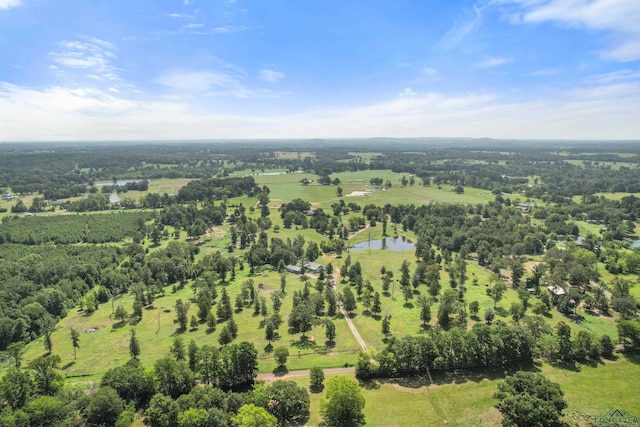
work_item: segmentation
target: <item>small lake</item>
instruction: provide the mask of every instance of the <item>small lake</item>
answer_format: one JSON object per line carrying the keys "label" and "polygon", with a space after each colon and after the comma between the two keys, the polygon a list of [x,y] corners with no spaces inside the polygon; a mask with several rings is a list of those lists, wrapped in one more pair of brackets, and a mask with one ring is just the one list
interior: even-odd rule
{"label": "small lake", "polygon": [[[128,180],[118,180],[116,183],[117,186],[124,186],[127,185],[125,184],[142,182],[144,180],[140,179],[130,179]],[[114,184],[113,181],[104,181],[102,182],[97,182],[94,184],[96,187],[111,186]]]}
{"label": "small lake", "polygon": [[112,203],[119,203],[121,200],[118,194],[116,193],[111,193],[109,196],[109,202]]}
{"label": "small lake", "polygon": [[629,248],[631,249],[635,248],[640,247],[640,240],[634,240],[630,242]]}
{"label": "small lake", "polygon": [[394,237],[372,240],[359,243],[348,249],[354,252],[369,250],[390,250],[394,251],[411,250],[415,250],[415,244],[403,236]]}

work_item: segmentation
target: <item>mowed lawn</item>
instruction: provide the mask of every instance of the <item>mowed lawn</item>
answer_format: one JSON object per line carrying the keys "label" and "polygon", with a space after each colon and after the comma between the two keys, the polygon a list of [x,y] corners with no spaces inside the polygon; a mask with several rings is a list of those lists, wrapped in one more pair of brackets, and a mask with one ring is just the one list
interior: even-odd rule
{"label": "mowed lawn", "polygon": [[[497,371],[484,374],[478,374],[462,372],[457,374],[439,374],[432,376],[436,385],[430,385],[427,378],[406,378],[382,380],[362,383],[365,402],[365,415],[367,426],[397,425],[401,427],[428,426],[499,426],[502,416],[495,407],[497,400],[492,397],[497,389],[497,384],[508,372]],[[565,415],[570,425],[591,426],[590,417],[601,415],[611,409],[623,409],[636,416],[640,415],[640,403],[636,396],[637,380],[640,376],[640,361],[637,357],[631,358],[621,356],[615,361],[609,361],[594,366],[580,365],[567,369],[544,363],[531,369],[560,384],[568,405]],[[311,416],[307,425],[318,426],[321,420],[319,409],[324,393],[311,393]],[[290,379],[308,389],[309,377],[294,377]],[[325,384],[333,376],[326,375]]]}

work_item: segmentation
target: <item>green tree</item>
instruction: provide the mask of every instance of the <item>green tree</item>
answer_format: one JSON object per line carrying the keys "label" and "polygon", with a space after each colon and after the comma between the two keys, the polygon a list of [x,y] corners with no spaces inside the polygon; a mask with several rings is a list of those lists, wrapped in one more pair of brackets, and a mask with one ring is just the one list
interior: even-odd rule
{"label": "green tree", "polygon": [[233,422],[239,427],[277,427],[277,419],[263,408],[255,406],[254,404],[245,404],[239,408],[237,415],[233,418]]}
{"label": "green tree", "polygon": [[126,320],[128,316],[128,314],[124,308],[121,304],[119,304],[116,309],[114,315],[115,319],[120,321],[120,323],[124,323]]}
{"label": "green tree", "polygon": [[179,406],[172,398],[159,393],[152,397],[148,409],[144,412],[145,416],[144,423],[151,427],[175,427],[178,423]]}
{"label": "green tree", "polygon": [[375,316],[379,315],[382,310],[380,296],[378,292],[375,292],[373,298],[373,302],[371,307],[371,311],[374,315]]}
{"label": "green tree", "polygon": [[206,427],[211,425],[208,421],[209,416],[208,412],[204,409],[200,408],[190,408],[178,414],[178,422],[177,427]]}
{"label": "green tree", "polygon": [[491,297],[494,302],[494,308],[495,310],[497,304],[502,298],[507,289],[506,284],[500,280],[499,280],[490,288],[491,290]]}
{"label": "green tree", "polygon": [[331,320],[327,320],[325,323],[325,335],[326,339],[329,343],[333,343],[335,341],[336,335],[336,329],[335,325]]}
{"label": "green tree", "polygon": [[550,381],[540,374],[536,373],[519,371],[498,384],[498,392],[494,395],[499,401],[497,407],[503,415],[503,426],[539,426],[543,427],[559,425],[562,412],[567,406],[559,385]]}
{"label": "green tree", "polygon": [[343,292],[342,303],[343,301],[344,309],[349,313],[356,309],[357,307],[355,296],[349,287],[346,287]]}
{"label": "green tree", "polygon": [[184,394],[188,394],[195,384],[195,375],[189,368],[186,362],[181,360],[177,361],[170,357],[165,357],[157,360],[154,364],[154,372],[158,386],[159,391],[175,399]]}
{"label": "green tree", "polygon": [[209,345],[204,345],[198,350],[197,357],[197,371],[203,383],[208,384],[213,384],[215,381],[215,377],[219,370],[220,358],[220,353],[217,348]]}
{"label": "green tree", "polygon": [[53,395],[63,387],[64,379],[58,370],[59,365],[61,361],[60,356],[56,355],[44,355],[33,360],[28,364],[28,368],[32,370],[36,393],[44,395]]}
{"label": "green tree", "polygon": [[184,303],[180,298],[176,302],[175,306],[176,318],[178,323],[181,330],[186,330],[188,322],[188,312],[190,303]]}
{"label": "green tree", "polygon": [[430,302],[427,298],[420,294],[417,301],[420,308],[420,318],[423,323],[423,326],[425,326],[430,322],[431,318],[431,306]]}
{"label": "green tree", "polygon": [[479,312],[479,302],[476,300],[475,300],[469,303],[469,311],[472,317],[477,318],[477,316]]}
{"label": "green tree", "polygon": [[276,329],[274,324],[271,320],[271,319],[266,322],[265,327],[265,338],[269,343],[270,344],[276,337]]}
{"label": "green tree", "polygon": [[279,380],[272,383],[268,389],[266,394],[267,400],[266,408],[269,413],[276,417],[278,426],[303,425],[308,420],[310,413],[310,400],[309,395],[306,389],[299,386],[294,381],[287,381]]}
{"label": "green tree", "polygon": [[318,391],[322,389],[325,376],[324,375],[323,369],[317,366],[315,366],[310,369],[310,387],[312,391]]}
{"label": "green tree", "polygon": [[186,358],[186,353],[183,339],[180,337],[175,337],[171,346],[170,351],[173,356],[176,360],[185,360]]}
{"label": "green tree", "polygon": [[390,325],[391,315],[386,315],[384,316],[382,321],[381,330],[383,334],[387,335],[391,332],[390,327]]}
{"label": "green tree", "polygon": [[18,368],[21,366],[22,357],[25,347],[25,343],[22,341],[18,341],[10,344],[7,348],[7,354],[13,358],[15,367]]}
{"label": "green tree", "polygon": [[187,349],[188,359],[189,368],[193,371],[195,372],[197,369],[197,354],[199,350],[199,348],[195,340],[191,339]]}
{"label": "green tree", "polygon": [[32,400],[25,406],[24,411],[29,415],[29,427],[36,427],[61,426],[67,425],[69,417],[69,412],[67,407],[63,401],[56,397],[48,396],[41,396]]}
{"label": "green tree", "polygon": [[489,324],[491,324],[495,318],[495,311],[490,307],[486,309],[484,315],[485,321]]}
{"label": "green tree", "polygon": [[571,340],[571,328],[564,321],[560,321],[556,326],[556,338],[558,345],[558,353],[559,357],[563,360],[567,360],[573,357],[573,350]]}
{"label": "green tree", "polygon": [[79,344],[80,338],[80,334],[76,329],[72,328],[71,327],[70,332],[70,333],[72,344],[74,351],[74,360],[76,360],[77,356],[77,350],[80,346]]}
{"label": "green tree", "polygon": [[215,331],[217,321],[216,320],[215,314],[211,311],[209,310],[206,320],[208,331],[211,332]]}
{"label": "green tree", "polygon": [[87,422],[89,426],[110,426],[115,424],[120,414],[124,409],[124,403],[114,388],[106,387],[102,387],[89,396],[89,402],[85,411]]}
{"label": "green tree", "polygon": [[153,374],[147,371],[140,365],[132,363],[109,369],[102,378],[101,383],[101,387],[110,387],[116,390],[119,396],[127,402],[135,404],[135,408],[142,408],[146,407],[152,397],[156,392]]}
{"label": "green tree", "polygon": [[279,366],[283,366],[286,365],[287,359],[289,355],[289,353],[288,348],[284,346],[279,346],[281,347],[277,347],[274,351],[274,357],[277,362],[278,362]]}
{"label": "green tree", "polygon": [[17,368],[10,368],[3,376],[0,380],[0,399],[4,401],[10,407],[15,410],[23,407],[30,398],[34,391],[32,380],[28,372],[23,371]]}
{"label": "green tree", "polygon": [[365,401],[358,382],[353,379],[342,376],[337,376],[328,381],[326,389],[326,399],[323,399],[320,404],[320,412],[325,425],[335,427],[355,427],[365,425],[364,409]]}
{"label": "green tree", "polygon": [[135,329],[131,329],[130,334],[129,349],[129,353],[132,358],[135,359],[140,355],[140,346],[136,336],[136,332]]}

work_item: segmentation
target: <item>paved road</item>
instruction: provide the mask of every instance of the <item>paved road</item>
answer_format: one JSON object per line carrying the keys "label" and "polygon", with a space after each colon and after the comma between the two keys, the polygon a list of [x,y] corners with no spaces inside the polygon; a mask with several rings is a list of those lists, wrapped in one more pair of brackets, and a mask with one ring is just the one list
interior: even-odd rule
{"label": "paved road", "polygon": [[[298,371],[291,371],[286,373],[282,375],[278,375],[271,373],[265,373],[257,375],[257,380],[263,380],[269,382],[281,379],[285,379],[293,377],[308,376],[310,375],[310,370],[300,370]],[[332,368],[323,370],[325,375],[330,374],[336,374],[355,373],[355,367],[349,367],[347,368]]]}

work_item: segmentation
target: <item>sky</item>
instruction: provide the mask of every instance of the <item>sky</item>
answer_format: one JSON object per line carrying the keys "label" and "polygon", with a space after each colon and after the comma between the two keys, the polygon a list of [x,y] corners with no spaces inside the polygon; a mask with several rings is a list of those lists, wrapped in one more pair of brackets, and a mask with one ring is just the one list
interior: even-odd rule
{"label": "sky", "polygon": [[479,137],[521,139],[640,139],[640,0],[83,0],[0,0],[0,141],[56,141],[269,138],[455,137]]}

